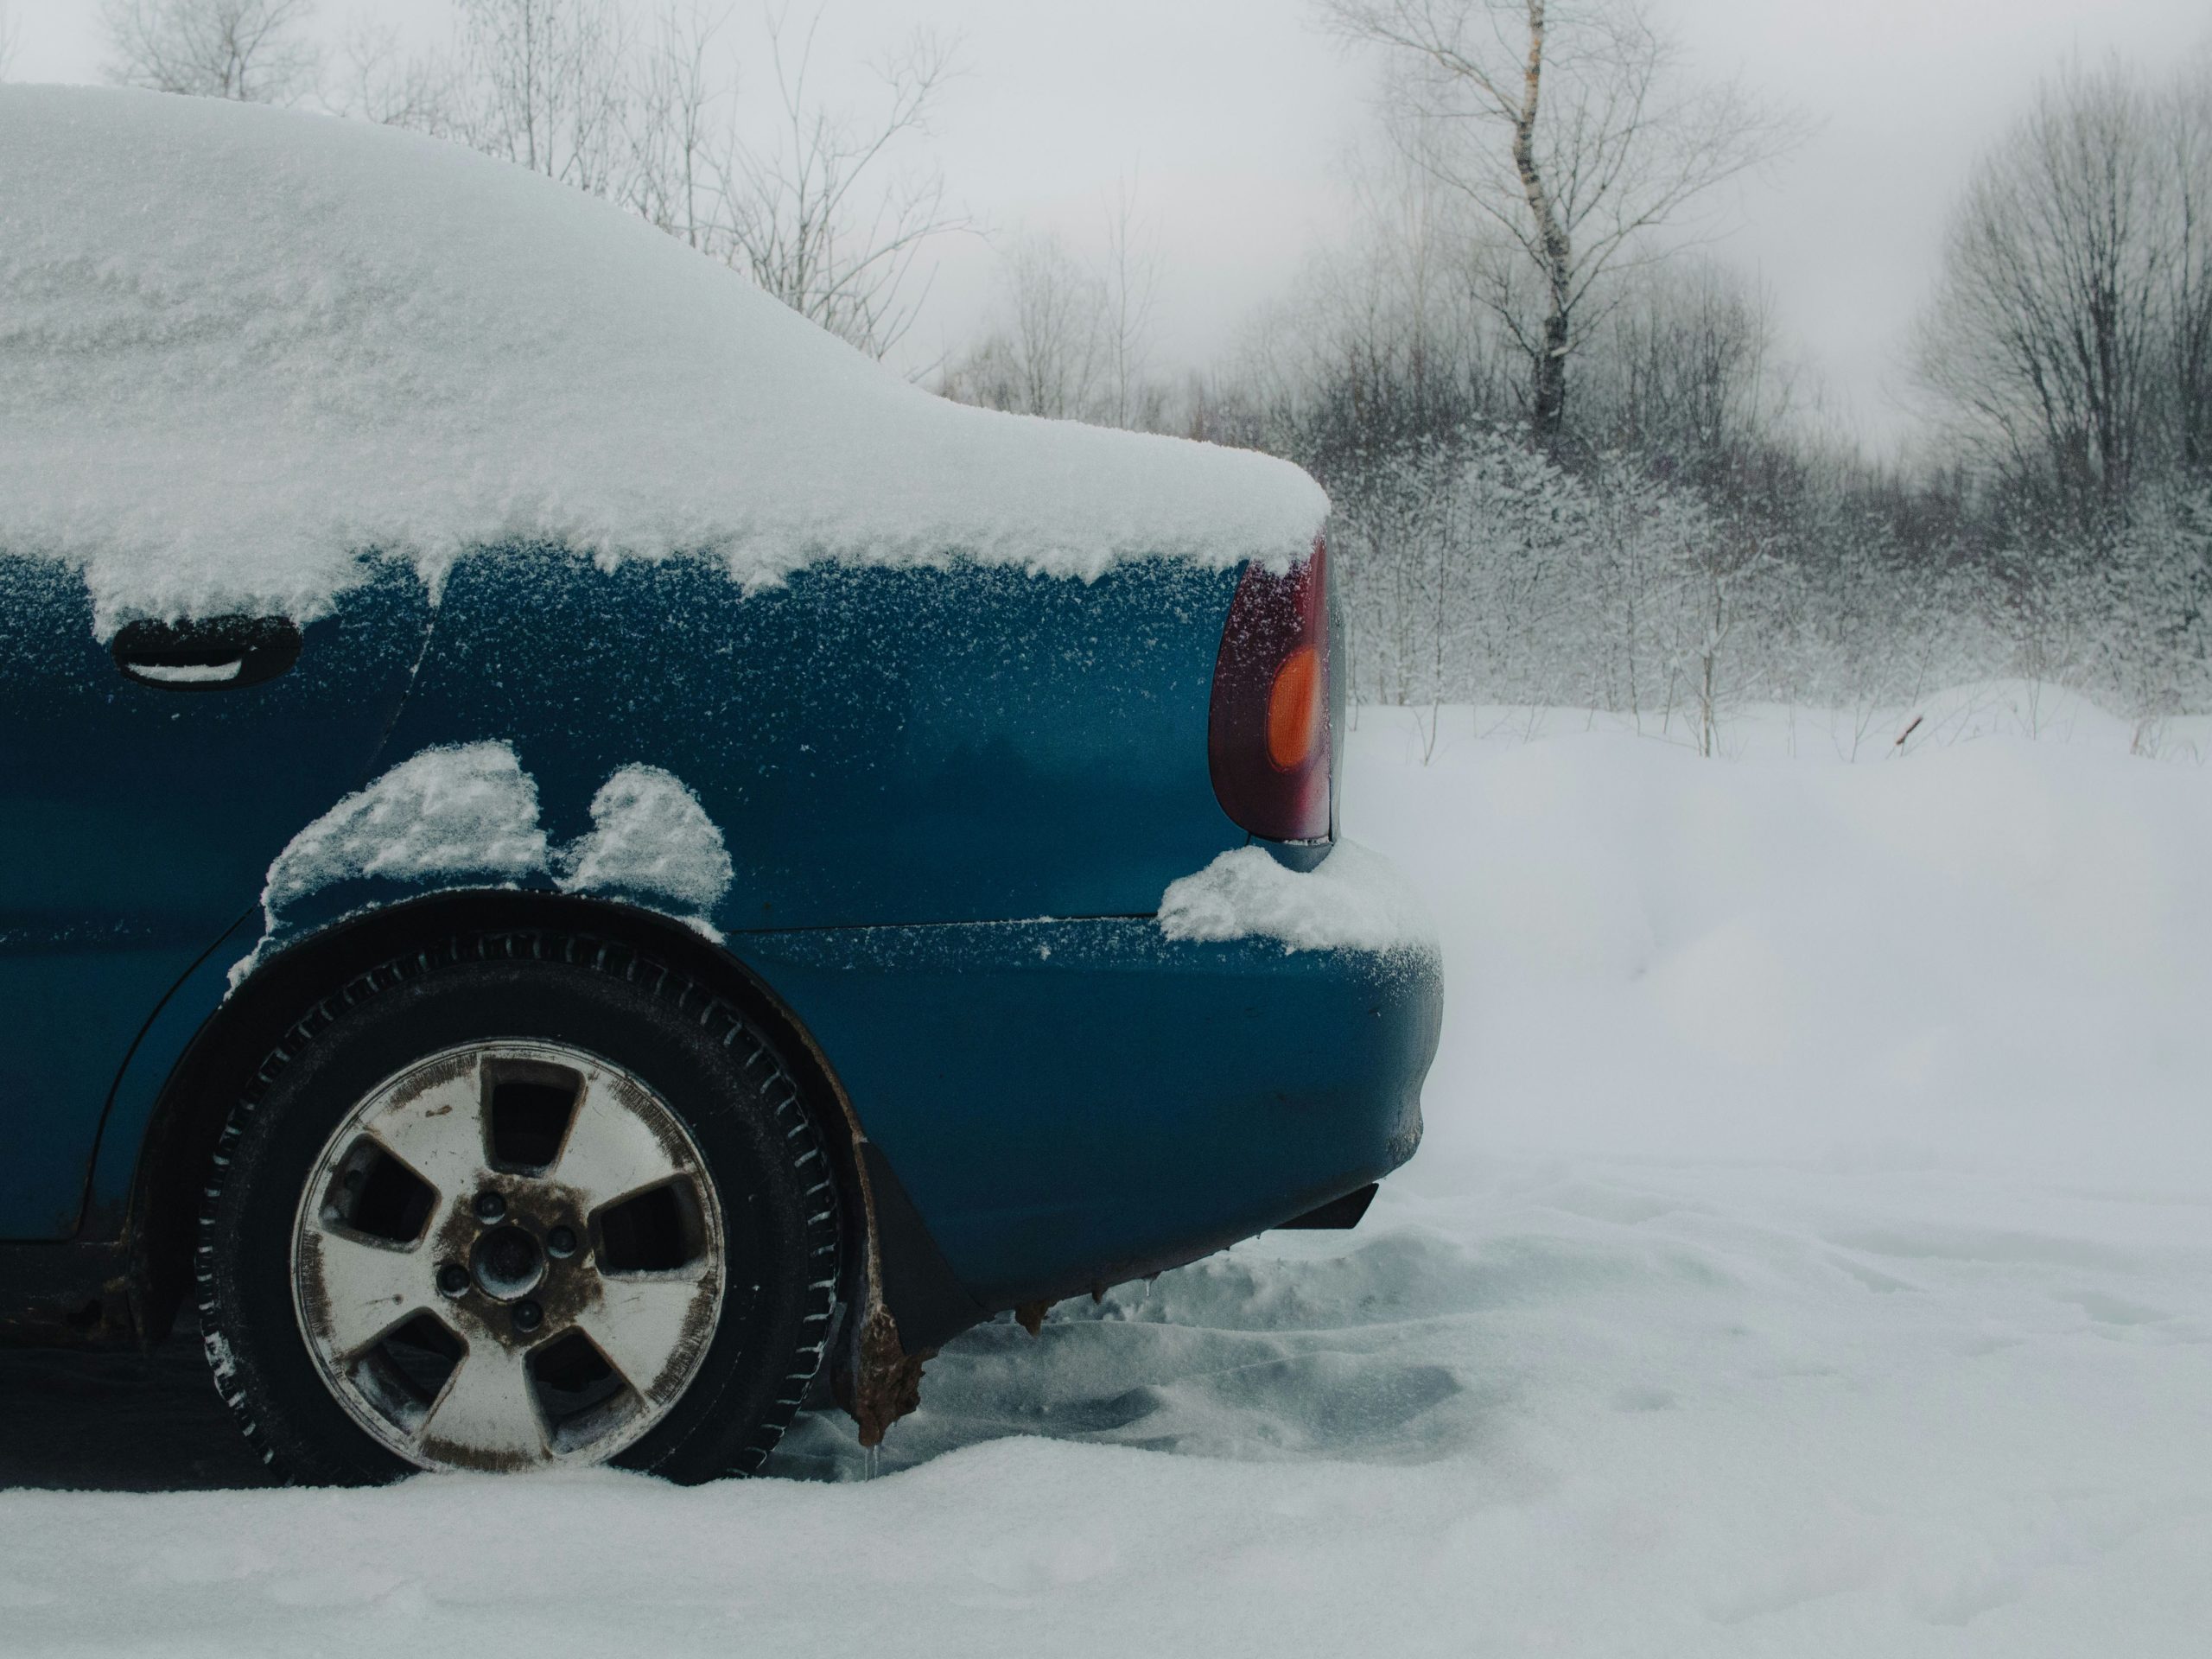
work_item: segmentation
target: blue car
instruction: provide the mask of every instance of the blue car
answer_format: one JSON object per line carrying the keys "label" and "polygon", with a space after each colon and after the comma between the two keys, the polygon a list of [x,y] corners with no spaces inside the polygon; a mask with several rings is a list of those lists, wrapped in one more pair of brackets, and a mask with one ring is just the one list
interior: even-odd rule
{"label": "blue car", "polygon": [[1351,1224],[1379,1179],[1413,1154],[1440,1012],[1437,952],[1387,868],[1335,836],[1338,701],[1319,491],[1264,456],[954,408],[909,386],[652,226],[513,167],[362,124],[140,93],[0,89],[0,1337],[25,1343],[149,1344],[195,1317],[218,1388],[267,1459],[314,1482],[608,1461],[689,1481],[756,1469],[810,1395],[834,1395],[872,1445],[916,1400],[923,1362],[967,1326],[1196,1259],[1272,1226]]}

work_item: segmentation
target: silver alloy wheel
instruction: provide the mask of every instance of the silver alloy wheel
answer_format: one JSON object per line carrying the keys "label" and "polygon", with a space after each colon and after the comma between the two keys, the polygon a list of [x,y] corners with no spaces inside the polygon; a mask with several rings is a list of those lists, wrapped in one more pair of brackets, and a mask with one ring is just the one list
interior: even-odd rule
{"label": "silver alloy wheel", "polygon": [[635,1441],[671,1410],[696,1375],[718,1325],[724,1290],[724,1232],[719,1199],[696,1144],[669,1107],[639,1079],[610,1063],[563,1044],[499,1040],[446,1051],[416,1062],[371,1090],[329,1138],[302,1196],[293,1227],[294,1303],[302,1336],[327,1386],[360,1426],[399,1456],[423,1468],[496,1471],[606,1460]]}

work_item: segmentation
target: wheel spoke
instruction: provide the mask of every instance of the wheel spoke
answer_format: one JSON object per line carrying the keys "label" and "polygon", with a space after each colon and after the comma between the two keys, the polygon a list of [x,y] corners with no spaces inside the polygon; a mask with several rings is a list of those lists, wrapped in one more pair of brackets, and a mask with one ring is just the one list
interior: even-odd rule
{"label": "wheel spoke", "polygon": [[591,1210],[689,1170],[689,1160],[680,1161],[661,1136],[617,1095],[622,1085],[600,1076],[588,1079],[561,1154],[550,1173],[555,1179],[577,1191]]}
{"label": "wheel spoke", "polygon": [[302,1231],[300,1243],[300,1290],[302,1310],[315,1335],[340,1357],[357,1353],[416,1309],[435,1304],[435,1295],[427,1249],[419,1245],[407,1249],[382,1244],[316,1226]]}
{"label": "wheel spoke", "polygon": [[485,1336],[474,1340],[415,1434],[422,1451],[441,1461],[462,1467],[496,1471],[542,1461],[550,1452],[523,1354]]}
{"label": "wheel spoke", "polygon": [[473,1057],[456,1063],[434,1084],[379,1112],[363,1127],[383,1147],[436,1190],[448,1204],[474,1189],[488,1166],[479,1070]]}
{"label": "wheel spoke", "polygon": [[687,1274],[637,1279],[615,1277],[602,1280],[602,1300],[578,1317],[575,1324],[624,1379],[648,1402],[657,1405],[689,1379],[696,1355],[712,1338],[715,1282],[712,1271],[704,1263]]}

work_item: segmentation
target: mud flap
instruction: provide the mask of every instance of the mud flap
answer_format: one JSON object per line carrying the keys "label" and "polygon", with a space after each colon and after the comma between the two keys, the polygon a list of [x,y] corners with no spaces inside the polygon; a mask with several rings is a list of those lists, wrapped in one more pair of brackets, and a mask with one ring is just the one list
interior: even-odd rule
{"label": "mud flap", "polygon": [[918,1408],[924,1367],[947,1340],[989,1317],[960,1284],[878,1147],[862,1137],[855,1145],[869,1218],[864,1299],[839,1346],[830,1378],[834,1397],[858,1426],[860,1444],[866,1448],[880,1445],[890,1426]]}

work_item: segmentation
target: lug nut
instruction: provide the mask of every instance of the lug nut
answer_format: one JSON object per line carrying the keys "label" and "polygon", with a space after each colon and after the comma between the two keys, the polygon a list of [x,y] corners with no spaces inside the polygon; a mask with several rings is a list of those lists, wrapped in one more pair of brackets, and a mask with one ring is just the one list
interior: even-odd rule
{"label": "lug nut", "polygon": [[505,1199],[499,1192],[488,1190],[479,1193],[474,1203],[474,1213],[480,1221],[489,1224],[500,1220],[506,1212]]}
{"label": "lug nut", "polygon": [[467,1290],[471,1278],[466,1268],[456,1263],[446,1263],[440,1268],[437,1274],[437,1283],[442,1293],[450,1297],[457,1297]]}
{"label": "lug nut", "polygon": [[546,1236],[545,1247],[549,1254],[555,1258],[567,1258],[575,1252],[578,1242],[575,1233],[568,1225],[555,1226]]}
{"label": "lug nut", "polygon": [[536,1330],[542,1323],[543,1315],[541,1306],[534,1300],[526,1300],[517,1304],[512,1312],[513,1323],[517,1330],[526,1333]]}

